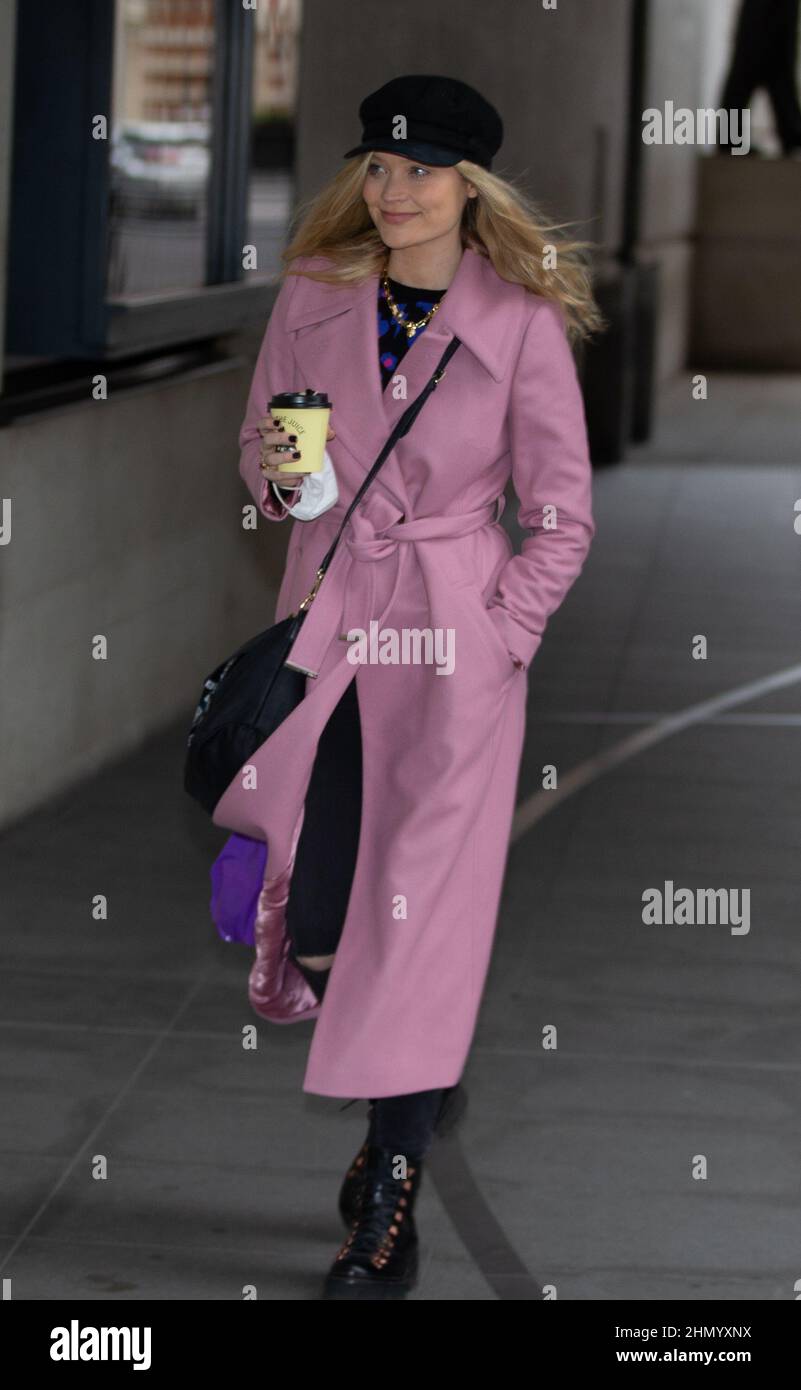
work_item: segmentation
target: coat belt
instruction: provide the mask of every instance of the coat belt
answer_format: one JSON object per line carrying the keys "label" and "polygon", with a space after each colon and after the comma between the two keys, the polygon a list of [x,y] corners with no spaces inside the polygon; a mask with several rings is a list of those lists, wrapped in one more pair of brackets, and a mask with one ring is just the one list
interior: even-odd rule
{"label": "coat belt", "polygon": [[317,676],[331,641],[338,639],[346,593],[355,585],[363,619],[358,625],[366,629],[373,614],[375,583],[373,563],[397,554],[398,568],[391,596],[385,606],[380,621],[391,606],[402,571],[402,558],[407,553],[398,543],[459,538],[498,521],[504,509],[505,497],[501,494],[494,501],[468,513],[439,515],[399,520],[376,529],[362,510],[354,511],[349,530],[343,536],[308,611],[285,664],[312,677]]}

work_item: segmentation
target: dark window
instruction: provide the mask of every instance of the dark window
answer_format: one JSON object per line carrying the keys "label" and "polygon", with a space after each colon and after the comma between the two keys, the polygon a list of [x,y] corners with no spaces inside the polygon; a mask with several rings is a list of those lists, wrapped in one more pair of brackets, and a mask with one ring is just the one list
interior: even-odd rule
{"label": "dark window", "polygon": [[18,0],[4,392],[13,394],[14,381],[48,364],[64,377],[66,363],[128,361],[205,341],[267,316],[291,214],[294,189],[294,115],[301,0],[260,0],[256,9],[218,0]]}

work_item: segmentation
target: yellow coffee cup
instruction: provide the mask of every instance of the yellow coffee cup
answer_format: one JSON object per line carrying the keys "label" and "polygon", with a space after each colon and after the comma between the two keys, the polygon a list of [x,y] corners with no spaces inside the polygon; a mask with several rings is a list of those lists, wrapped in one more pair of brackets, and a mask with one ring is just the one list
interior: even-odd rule
{"label": "yellow coffee cup", "polygon": [[273,396],[268,405],[269,414],[279,420],[288,434],[297,434],[297,444],[293,447],[301,452],[301,459],[293,459],[290,454],[284,454],[284,461],[277,464],[279,471],[295,474],[322,472],[329,421],[332,405],[326,394],[309,389],[304,392],[284,392]]}

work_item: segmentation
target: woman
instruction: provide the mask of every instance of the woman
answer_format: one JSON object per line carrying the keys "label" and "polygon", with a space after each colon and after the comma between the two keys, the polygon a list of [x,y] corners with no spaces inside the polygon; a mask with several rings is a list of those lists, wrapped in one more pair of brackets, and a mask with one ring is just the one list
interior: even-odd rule
{"label": "woman", "polygon": [[[370,1129],[343,1185],[339,1205],[351,1231],[329,1270],[323,1297],[402,1298],[415,1281],[417,1253],[414,1205],[431,1136],[454,1108],[486,977],[502,885],[524,730],[527,671],[545,628],[581,569],[594,532],[584,409],[569,342],[601,324],[576,244],[549,242],[532,204],[489,168],[503,137],[499,114],[471,86],[445,77],[396,78],[362,102],[363,141],[344,156],[351,161],[316,198],[284,256],[287,268],[259,354],[240,438],[240,471],[263,517],[278,521],[297,511],[275,617],[297,611],[357,489],[407,405],[421,393],[454,334],[461,342],[440,382],[356,509],[290,653],[289,663],[308,674],[305,699],[262,746],[216,807],[215,823],[267,841],[268,861],[258,912],[250,998],[258,1012],[277,1022],[316,1017],[304,1083],[306,1092],[370,1100]],[[273,393],[310,388],[327,392],[333,403],[327,465],[335,485],[311,512],[298,511],[307,483],[285,467],[303,453],[266,412]],[[511,474],[528,535],[518,556],[498,521]]]}

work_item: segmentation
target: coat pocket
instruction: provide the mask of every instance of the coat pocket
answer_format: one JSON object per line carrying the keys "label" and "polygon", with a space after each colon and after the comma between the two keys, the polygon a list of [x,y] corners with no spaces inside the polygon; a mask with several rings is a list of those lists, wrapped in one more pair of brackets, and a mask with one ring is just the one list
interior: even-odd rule
{"label": "coat pocket", "polygon": [[491,617],[485,596],[495,591],[499,574],[514,552],[511,542],[499,524],[493,524],[470,533],[445,549],[440,570],[454,592],[460,596],[481,643],[494,665],[492,669],[502,685],[519,671]]}
{"label": "coat pocket", "polygon": [[504,683],[519,671],[501,635],[495,626],[482,593],[475,584],[464,585],[463,592],[469,596],[472,607],[476,610],[477,626],[485,646],[496,662],[501,679]]}

